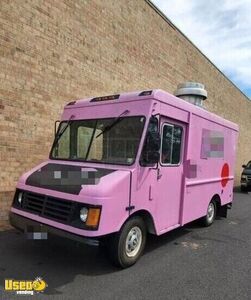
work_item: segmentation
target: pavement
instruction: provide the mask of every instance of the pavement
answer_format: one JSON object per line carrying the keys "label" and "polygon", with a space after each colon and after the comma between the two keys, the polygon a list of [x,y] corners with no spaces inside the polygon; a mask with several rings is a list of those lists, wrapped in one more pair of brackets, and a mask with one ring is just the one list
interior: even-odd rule
{"label": "pavement", "polygon": [[[112,266],[101,249],[97,247],[91,247],[58,237],[53,237],[46,241],[36,241],[26,240],[24,236],[15,230],[8,230],[0,233],[0,299],[79,299],[83,300],[92,299],[181,299],[206,300],[229,299],[251,300],[251,193],[247,194],[235,193],[233,207],[230,211],[227,219],[218,219],[211,227],[205,228],[200,227],[197,221],[159,237],[149,235],[145,252],[138,263],[129,269],[121,270]],[[4,280],[8,278],[28,280],[40,276],[47,282],[48,286],[44,293],[32,296],[16,295],[12,292],[4,291]]]}

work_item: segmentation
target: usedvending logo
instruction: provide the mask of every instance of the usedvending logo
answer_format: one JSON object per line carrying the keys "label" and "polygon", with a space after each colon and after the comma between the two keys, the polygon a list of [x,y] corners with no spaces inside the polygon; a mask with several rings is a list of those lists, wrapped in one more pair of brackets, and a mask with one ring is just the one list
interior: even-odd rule
{"label": "usedvending logo", "polygon": [[41,277],[38,277],[34,280],[21,280],[9,279],[5,279],[5,291],[10,292],[14,292],[18,295],[35,295],[33,294],[44,292],[44,291],[48,285],[47,284]]}

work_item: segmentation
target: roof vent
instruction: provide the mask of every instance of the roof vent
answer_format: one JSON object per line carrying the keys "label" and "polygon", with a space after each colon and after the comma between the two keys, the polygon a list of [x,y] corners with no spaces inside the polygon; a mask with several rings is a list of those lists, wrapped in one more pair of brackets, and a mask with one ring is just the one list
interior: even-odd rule
{"label": "roof vent", "polygon": [[186,82],[178,85],[177,89],[174,93],[174,95],[186,101],[198,106],[202,107],[203,105],[203,101],[207,99],[207,92],[203,84],[195,82]]}

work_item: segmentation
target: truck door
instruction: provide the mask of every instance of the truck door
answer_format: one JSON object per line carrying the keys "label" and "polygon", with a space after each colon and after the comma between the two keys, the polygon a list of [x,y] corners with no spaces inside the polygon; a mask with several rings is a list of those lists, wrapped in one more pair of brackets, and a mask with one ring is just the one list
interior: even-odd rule
{"label": "truck door", "polygon": [[158,178],[157,182],[158,196],[157,206],[159,226],[164,232],[166,228],[178,226],[180,222],[180,218],[181,200],[183,196],[183,166],[184,148],[186,129],[186,124],[166,118],[161,117],[160,122],[161,145],[160,154],[160,160],[158,172]]}

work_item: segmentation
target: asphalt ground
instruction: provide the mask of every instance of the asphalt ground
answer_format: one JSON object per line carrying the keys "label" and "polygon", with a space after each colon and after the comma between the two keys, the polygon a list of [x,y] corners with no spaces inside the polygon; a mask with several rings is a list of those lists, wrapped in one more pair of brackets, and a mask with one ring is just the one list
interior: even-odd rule
{"label": "asphalt ground", "polygon": [[[148,237],[146,250],[138,263],[129,269],[121,270],[112,266],[103,251],[97,247],[91,247],[58,237],[51,237],[46,241],[36,241],[26,240],[24,236],[15,230],[0,232],[0,299],[79,299],[83,300],[94,299],[191,299],[227,299],[242,300],[251,299],[251,194],[245,194],[235,193],[233,207],[229,212],[227,219],[218,219],[211,227],[205,228],[200,227],[197,221],[159,237],[153,236]],[[48,286],[43,294],[37,294],[32,296],[16,295],[12,292],[4,292],[4,280],[9,278],[23,280],[35,279],[37,277],[41,277],[47,282]]]}

